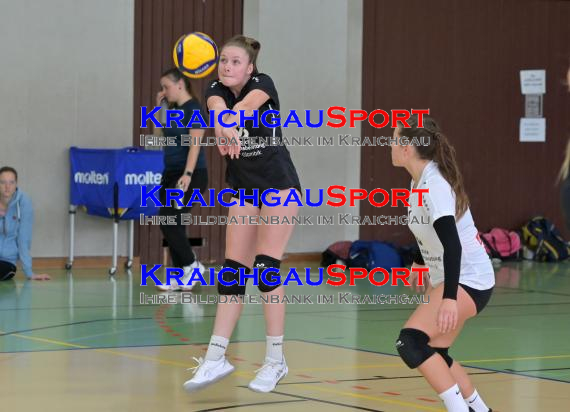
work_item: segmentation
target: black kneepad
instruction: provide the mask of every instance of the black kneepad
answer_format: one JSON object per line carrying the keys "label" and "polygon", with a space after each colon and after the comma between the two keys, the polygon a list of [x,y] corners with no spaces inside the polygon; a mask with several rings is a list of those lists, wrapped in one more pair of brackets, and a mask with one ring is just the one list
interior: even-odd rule
{"label": "black kneepad", "polygon": [[409,368],[414,369],[418,367],[435,353],[435,350],[428,345],[430,338],[426,333],[420,330],[411,328],[405,328],[400,331],[400,334],[396,343],[396,347],[400,356]]}
{"label": "black kneepad", "polygon": [[230,268],[235,270],[235,274],[229,271],[225,271],[222,275],[222,279],[226,282],[231,282],[235,280],[235,283],[231,285],[225,285],[218,281],[218,293],[221,295],[245,295],[246,288],[245,284],[242,286],[239,285],[239,269],[242,268],[245,270],[245,273],[250,273],[250,269],[246,266],[238,262],[234,261],[230,259],[226,259],[224,263],[222,268]]}
{"label": "black kneepad", "polygon": [[448,353],[449,348],[436,348],[434,347],[433,349],[442,356],[449,368],[450,366],[450,369],[454,361],[450,356]]}
{"label": "black kneepad", "polygon": [[[259,279],[258,284],[258,289],[262,292],[270,292],[276,289],[281,285],[280,281],[274,285],[269,285],[264,281],[266,280],[273,283],[273,278],[277,278],[280,267],[281,261],[266,255],[257,255],[253,267],[258,269],[258,275]],[[264,270],[269,268],[273,268],[277,269],[277,273],[274,271],[267,271],[265,275],[265,280],[262,275]]]}

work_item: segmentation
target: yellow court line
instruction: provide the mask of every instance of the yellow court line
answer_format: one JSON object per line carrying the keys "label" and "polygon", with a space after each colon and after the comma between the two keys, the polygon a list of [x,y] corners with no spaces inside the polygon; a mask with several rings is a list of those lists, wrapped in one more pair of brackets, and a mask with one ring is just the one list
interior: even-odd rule
{"label": "yellow court line", "polygon": [[[570,354],[566,354],[564,355],[556,355],[534,356],[523,357],[503,358],[486,359],[464,360],[457,360],[460,364],[477,363],[486,363],[511,361],[534,360],[557,359],[563,359],[570,358]],[[295,369],[296,372],[303,371],[327,371],[332,370],[355,369],[384,368],[396,367],[407,368],[403,361],[403,362],[387,364],[386,363],[378,365],[370,364],[347,366],[316,368],[311,368]],[[392,357],[396,358],[398,356],[375,352],[364,352],[372,354]],[[297,341],[295,342],[310,343],[319,346],[331,347],[330,345],[326,345],[316,342],[311,342]],[[346,347],[337,347],[333,346],[333,349],[354,351],[358,350]]]}
{"label": "yellow court line", "polygon": [[[192,366],[185,363],[167,360],[140,355],[136,355],[123,352],[119,352],[108,349],[91,347],[90,346],[74,344],[62,341],[19,334],[8,335],[24,339],[52,344],[58,346],[86,349],[128,358],[141,360],[152,361],[160,364],[187,367]],[[374,364],[352,365],[332,367],[322,367],[310,368],[292,369],[292,372],[321,371],[328,371],[350,369],[376,369],[396,367],[406,367],[402,361],[401,363],[381,364]],[[570,354],[565,355],[554,355],[523,357],[503,358],[487,359],[465,360],[459,360],[460,364],[503,362],[510,361],[533,360],[558,359],[563,359],[570,358]],[[233,375],[248,377],[252,375],[244,372],[235,371]],[[373,354],[384,356],[388,355],[370,352]],[[340,349],[353,350],[349,348],[338,348]]]}
{"label": "yellow court line", "polygon": [[[103,348],[96,348],[83,345],[79,345],[57,340],[23,335],[19,334],[8,335],[24,339],[39,342],[52,344],[58,346],[70,347],[80,349],[88,349],[96,352],[139,360],[155,362],[159,364],[175,366],[187,368],[192,365],[185,363],[167,360],[141,355],[137,355],[124,352],[120,352]],[[235,375],[245,377],[250,377],[251,374],[244,372],[236,371],[232,374]]]}
{"label": "yellow court line", "polygon": [[399,401],[394,399],[389,399],[384,397],[367,395],[350,392],[338,391],[337,390],[320,387],[316,387],[307,385],[297,385],[295,386],[305,387],[310,390],[313,390],[355,398],[376,401],[378,402],[407,407],[414,408],[414,410],[421,410],[430,411],[445,412],[445,409],[433,407],[425,406],[415,403],[403,401]]}
{"label": "yellow court line", "polygon": [[[83,345],[72,344],[67,342],[52,339],[29,336],[18,334],[12,334],[11,336],[33,341],[52,344],[58,346],[70,347],[82,349],[88,349],[107,354],[141,360],[156,362],[160,364],[188,367],[188,365],[183,363],[144,356],[114,351],[109,349],[95,348]],[[439,412],[444,411],[443,409],[424,406],[414,403],[394,400],[376,396],[371,396],[317,387],[300,384],[299,386],[318,391],[357,398],[375,401],[408,407],[418,410],[434,411]],[[251,374],[237,371],[233,375],[242,376],[251,376]],[[381,365],[360,365],[363,366],[383,366]]]}
{"label": "yellow court line", "polygon": [[[70,347],[74,348],[85,349],[93,349],[92,347],[81,345],[74,344],[61,341],[54,340],[46,338],[42,338],[17,334],[11,334],[7,336],[12,336],[20,338],[39,342],[52,344],[58,346]],[[1,330],[0,333],[4,333]],[[40,352],[42,351],[37,351]]]}
{"label": "yellow court line", "polygon": [[291,369],[295,372],[312,371],[329,371],[349,369],[373,369],[382,368],[399,367],[403,367],[406,365],[402,362],[403,363],[381,364],[372,364],[352,365],[333,367],[321,367],[309,368]]}
{"label": "yellow court line", "polygon": [[458,361],[461,363],[473,363],[496,362],[512,361],[527,360],[532,360],[555,359],[559,359],[570,358],[570,355],[550,355],[546,356],[537,356],[525,357],[503,358],[488,359],[470,360],[466,360]]}
{"label": "yellow court line", "polygon": [[[397,367],[406,368],[406,364],[402,363],[378,364],[352,365],[333,367],[322,367],[310,368],[294,369],[295,372],[320,371],[328,371],[350,369],[392,368]],[[476,363],[487,363],[513,361],[532,360],[561,359],[570,358],[570,355],[550,355],[546,356],[517,357],[509,358],[482,359],[472,360],[457,360],[460,364],[468,366],[467,364]],[[378,354],[377,355],[386,356],[388,355]]]}

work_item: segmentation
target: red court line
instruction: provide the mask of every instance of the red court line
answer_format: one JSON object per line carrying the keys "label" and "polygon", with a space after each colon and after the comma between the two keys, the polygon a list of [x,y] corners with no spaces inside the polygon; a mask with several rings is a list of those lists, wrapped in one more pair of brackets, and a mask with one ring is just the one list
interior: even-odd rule
{"label": "red court line", "polygon": [[370,389],[369,387],[361,386],[355,385],[357,386],[353,386],[351,387],[357,389],[362,390],[366,390]]}
{"label": "red court line", "polygon": [[[190,341],[190,339],[174,329],[167,323],[165,311],[166,312],[171,304],[165,304],[160,306],[157,310],[155,314],[155,321],[163,330],[163,331],[176,338],[182,342],[186,342]],[[202,349],[207,351],[207,347]]]}
{"label": "red court line", "polygon": [[437,401],[432,399],[419,397],[416,399],[424,401],[429,402],[435,403],[439,401]]}

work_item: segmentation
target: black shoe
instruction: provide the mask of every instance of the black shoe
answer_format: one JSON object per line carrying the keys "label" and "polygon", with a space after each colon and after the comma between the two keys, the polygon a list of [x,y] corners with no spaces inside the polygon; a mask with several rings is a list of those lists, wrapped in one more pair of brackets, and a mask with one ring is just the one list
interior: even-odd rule
{"label": "black shoe", "polygon": [[[471,408],[469,407],[469,412],[476,412]],[[492,409],[489,409],[488,412],[493,412]]]}

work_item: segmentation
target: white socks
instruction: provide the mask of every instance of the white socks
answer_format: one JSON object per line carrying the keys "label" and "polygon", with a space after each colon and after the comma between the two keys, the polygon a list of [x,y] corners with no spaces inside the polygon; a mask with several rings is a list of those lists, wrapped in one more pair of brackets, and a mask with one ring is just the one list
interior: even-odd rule
{"label": "white socks", "polygon": [[479,395],[476,389],[473,394],[468,398],[465,399],[465,401],[469,407],[475,411],[476,412],[487,412],[490,410]]}
{"label": "white socks", "polygon": [[[220,336],[212,335],[210,341],[205,357],[205,360],[209,360],[216,361],[222,358],[225,354],[229,341],[228,339]],[[283,336],[266,336],[266,357],[279,362],[283,361]]]}
{"label": "white socks", "polygon": [[205,357],[205,360],[209,360],[214,361],[220,360],[225,354],[229,341],[229,340],[225,338],[220,336],[212,335]]}
{"label": "white socks", "polygon": [[465,401],[462,396],[459,388],[457,384],[456,384],[450,388],[439,395],[439,396],[443,401],[446,408],[448,412],[469,412],[468,407]]}
{"label": "white socks", "polygon": [[283,358],[283,336],[266,336],[266,356],[276,361],[281,362]]}

